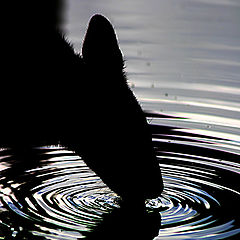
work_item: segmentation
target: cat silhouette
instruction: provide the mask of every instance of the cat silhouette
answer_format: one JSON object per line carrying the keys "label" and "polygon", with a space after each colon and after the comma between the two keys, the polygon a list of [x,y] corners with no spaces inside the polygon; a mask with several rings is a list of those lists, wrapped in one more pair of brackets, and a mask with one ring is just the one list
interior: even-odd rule
{"label": "cat silhouette", "polygon": [[82,48],[82,56],[76,52],[59,28],[61,17],[61,1],[57,0],[45,1],[23,1],[17,3],[10,1],[4,3],[5,10],[12,12],[11,16],[5,16],[4,37],[1,41],[1,92],[0,143],[2,147],[10,147],[23,155],[36,146],[45,145],[59,144],[81,156],[88,166],[115,192],[125,200],[137,199],[141,200],[158,197],[164,188],[160,168],[153,147],[150,128],[143,111],[132,91],[128,86],[124,66],[124,61],[113,26],[104,16],[97,14],[91,18]]}

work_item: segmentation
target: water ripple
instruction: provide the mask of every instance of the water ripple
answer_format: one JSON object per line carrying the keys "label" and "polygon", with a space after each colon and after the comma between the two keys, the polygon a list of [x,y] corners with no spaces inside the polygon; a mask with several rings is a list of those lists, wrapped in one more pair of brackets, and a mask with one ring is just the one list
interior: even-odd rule
{"label": "water ripple", "polygon": [[[84,163],[83,159],[59,146],[43,147],[35,149],[38,161],[31,164],[21,164],[10,149],[2,149],[0,153],[1,157],[0,202],[0,226],[2,239],[44,239],[80,239],[84,238],[98,229],[98,226],[106,222],[106,216],[110,215],[117,209],[121,211],[120,198],[108,188],[103,183]],[[240,225],[238,205],[240,198],[240,190],[238,185],[240,172],[239,155],[233,151],[229,151],[233,143],[220,138],[215,138],[180,129],[152,124],[154,144],[162,171],[165,185],[164,192],[159,198],[146,201],[146,206],[149,213],[153,212],[161,215],[161,228],[154,219],[158,234],[157,239],[237,239],[240,234]],[[127,221],[130,213],[133,220],[130,225],[137,221],[137,216],[134,211],[122,214],[121,222]],[[138,228],[130,227],[136,235],[140,228],[138,223]],[[145,224],[150,221],[149,215]],[[105,230],[111,233],[111,228]],[[130,230],[124,225],[123,229]],[[221,143],[221,150],[217,147]],[[149,234],[149,239],[154,239]]]}

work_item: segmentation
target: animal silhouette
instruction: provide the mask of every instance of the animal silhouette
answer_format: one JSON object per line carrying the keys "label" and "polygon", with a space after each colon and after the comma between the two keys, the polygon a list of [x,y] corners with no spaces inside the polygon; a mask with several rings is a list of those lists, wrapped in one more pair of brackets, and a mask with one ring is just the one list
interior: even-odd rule
{"label": "animal silhouette", "polygon": [[97,173],[108,186],[125,200],[137,199],[141,200],[158,197],[162,193],[163,186],[161,172],[153,148],[150,129],[144,113],[134,95],[128,86],[124,70],[124,62],[114,29],[109,21],[101,15],[96,15],[91,18],[82,48],[82,55],[75,53],[73,48],[58,27],[61,16],[60,11],[61,1],[57,0],[45,1],[27,1],[14,2],[5,0],[3,9],[12,13],[5,23],[3,32],[5,36],[1,41],[1,92],[0,143],[2,147],[10,147],[23,156],[33,148],[40,145],[60,144],[80,155],[91,169]]}

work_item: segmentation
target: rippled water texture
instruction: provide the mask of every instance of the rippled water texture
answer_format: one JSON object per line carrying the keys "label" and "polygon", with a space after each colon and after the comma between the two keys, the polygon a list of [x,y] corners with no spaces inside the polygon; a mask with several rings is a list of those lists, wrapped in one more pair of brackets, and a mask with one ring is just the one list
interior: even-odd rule
{"label": "rippled water texture", "polygon": [[[127,207],[121,205],[119,197],[104,185],[98,177],[84,164],[84,160],[60,146],[40,146],[28,155],[18,156],[10,149],[0,149],[0,239],[66,239],[70,240],[83,239],[116,239],[123,236],[127,239],[164,240],[169,239],[206,239],[210,240],[229,239],[240,239],[240,119],[240,4],[238,0],[174,0],[90,1],[69,0],[64,31],[79,52],[81,48],[81,42],[87,22],[92,14],[97,12],[108,16],[115,26],[126,61],[129,84],[145,109],[152,128],[154,144],[162,171],[165,189],[160,198],[146,201],[147,213],[137,211],[134,207],[135,203]],[[108,122],[112,115],[109,111]]]}
{"label": "rippled water texture", "polygon": [[[31,156],[31,161],[26,155],[25,164],[13,154],[11,150],[1,149],[1,177],[0,181],[1,193],[0,223],[2,238],[9,239],[14,236],[18,239],[80,239],[86,236],[90,237],[99,231],[102,237],[112,234],[112,239],[116,239],[116,232],[122,230],[127,235],[138,236],[148,233],[144,239],[151,239],[158,235],[157,239],[238,239],[240,235],[240,217],[239,205],[240,197],[239,176],[240,172],[239,155],[239,142],[226,139],[213,137],[195,133],[186,129],[175,128],[167,126],[162,126],[156,123],[164,119],[170,121],[180,121],[174,118],[169,118],[156,114],[148,114],[152,122],[154,144],[163,174],[165,188],[162,196],[158,199],[150,200],[146,202],[148,213],[144,215],[140,215],[132,210],[126,211],[119,204],[119,198],[104,185],[101,181],[84,163],[79,157],[59,146],[43,147],[35,149]],[[121,225],[129,220],[130,226]],[[145,228],[138,227],[143,221]],[[96,227],[100,225],[100,230]],[[113,227],[117,231],[112,231]]]}

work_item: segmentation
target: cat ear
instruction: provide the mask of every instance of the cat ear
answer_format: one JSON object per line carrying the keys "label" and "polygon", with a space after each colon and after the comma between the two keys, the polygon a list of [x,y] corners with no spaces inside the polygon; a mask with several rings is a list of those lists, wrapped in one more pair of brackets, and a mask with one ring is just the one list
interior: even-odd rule
{"label": "cat ear", "polygon": [[92,64],[96,66],[101,68],[106,66],[109,68],[123,68],[124,64],[123,57],[118,45],[117,37],[115,33],[114,29],[110,22],[104,17],[100,15],[94,15],[91,19],[89,23],[88,29],[83,43],[82,54],[84,62],[88,64]]}

